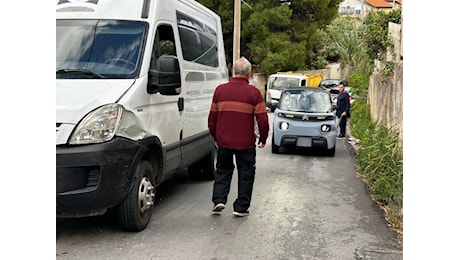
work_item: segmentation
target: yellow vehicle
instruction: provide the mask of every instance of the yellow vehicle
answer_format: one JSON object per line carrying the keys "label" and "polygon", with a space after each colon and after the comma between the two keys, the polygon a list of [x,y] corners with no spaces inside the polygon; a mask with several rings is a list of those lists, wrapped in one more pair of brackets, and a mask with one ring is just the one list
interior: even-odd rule
{"label": "yellow vehicle", "polygon": [[306,82],[306,86],[313,87],[318,87],[322,79],[323,81],[323,76],[322,74],[318,74],[312,75],[308,73],[300,72],[295,72],[289,71],[291,72],[279,72],[276,74],[289,75],[294,75],[305,76],[307,81]]}
{"label": "yellow vehicle", "polygon": [[314,87],[318,87],[319,84],[323,77],[321,74],[319,74],[312,76],[309,74],[290,72],[277,72],[279,73],[270,75],[268,80],[266,94],[266,107],[273,111],[277,108],[281,92],[282,89],[287,88],[303,87],[307,86]]}

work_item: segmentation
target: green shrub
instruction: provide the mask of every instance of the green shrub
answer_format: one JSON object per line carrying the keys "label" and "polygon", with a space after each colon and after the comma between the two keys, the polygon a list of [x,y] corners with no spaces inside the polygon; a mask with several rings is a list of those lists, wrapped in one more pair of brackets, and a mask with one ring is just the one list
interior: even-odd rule
{"label": "green shrub", "polygon": [[356,100],[352,105],[352,115],[350,121],[350,129],[352,134],[355,138],[360,139],[360,145],[357,154],[357,168],[358,174],[369,189],[373,200],[385,209],[386,218],[392,228],[402,235],[403,182],[403,159],[402,150],[399,133],[396,132],[383,126],[379,126],[370,119],[370,108],[367,102],[367,92],[369,77],[361,75],[354,75],[349,78],[349,85],[353,87],[353,94]]}
{"label": "green shrub", "polygon": [[357,156],[358,164],[358,171],[364,175],[364,180],[371,191],[373,199],[383,205],[394,204],[398,206],[402,206],[402,192],[403,175],[402,172],[402,153],[399,144],[399,134],[383,127],[372,128],[372,133],[361,140],[361,146]]}

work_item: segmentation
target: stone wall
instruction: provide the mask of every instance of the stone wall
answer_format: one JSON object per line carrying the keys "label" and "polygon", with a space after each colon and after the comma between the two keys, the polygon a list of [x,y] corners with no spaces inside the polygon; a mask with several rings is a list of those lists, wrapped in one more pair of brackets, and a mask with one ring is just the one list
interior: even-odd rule
{"label": "stone wall", "polygon": [[385,63],[376,60],[374,63],[374,72],[371,76],[369,82],[369,87],[368,100],[370,107],[371,119],[381,125],[383,125],[399,133],[400,135],[401,144],[402,146],[403,126],[403,63],[402,59],[403,55],[403,51],[402,44],[403,40],[402,33],[403,29],[402,24],[389,23],[389,35],[393,42],[394,46],[393,51],[388,53],[387,58],[388,62],[394,62],[394,67],[393,74],[384,80],[383,79],[380,72],[384,69]]}
{"label": "stone wall", "polygon": [[382,81],[382,78],[379,72],[385,65],[380,62],[376,61],[376,70],[371,76],[369,82],[368,100],[370,107],[371,119],[379,124],[383,125],[395,131],[399,132],[402,140],[403,126],[403,62],[396,62],[394,68],[393,74],[387,78],[386,82]]}
{"label": "stone wall", "polygon": [[262,96],[264,99],[265,101],[265,94],[266,90],[267,78],[266,74],[258,73],[254,73],[250,79],[249,78],[249,83],[252,85],[256,86],[259,90],[261,92]]}

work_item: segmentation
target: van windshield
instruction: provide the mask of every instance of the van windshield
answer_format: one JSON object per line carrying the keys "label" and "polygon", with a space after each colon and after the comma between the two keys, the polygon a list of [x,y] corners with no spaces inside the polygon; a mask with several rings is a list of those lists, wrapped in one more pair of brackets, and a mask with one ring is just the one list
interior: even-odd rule
{"label": "van windshield", "polygon": [[301,80],[296,78],[280,77],[272,77],[269,82],[268,87],[270,89],[276,89],[280,90],[284,88],[300,87],[299,80]]}
{"label": "van windshield", "polygon": [[77,79],[100,78],[121,79],[136,78],[139,74],[148,26],[143,22],[105,20],[56,20],[56,78],[67,78]]}

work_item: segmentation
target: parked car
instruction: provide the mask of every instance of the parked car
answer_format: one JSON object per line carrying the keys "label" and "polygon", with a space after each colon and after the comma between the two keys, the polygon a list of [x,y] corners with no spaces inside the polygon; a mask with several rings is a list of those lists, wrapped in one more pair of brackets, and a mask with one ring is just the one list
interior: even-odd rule
{"label": "parked car", "polygon": [[343,83],[345,87],[345,91],[349,93],[350,97],[350,103],[354,102],[353,101],[352,96],[352,89],[349,85],[348,87],[348,82],[347,80],[337,79],[325,79],[320,82],[319,87],[325,90],[330,92],[331,94],[333,105],[336,105],[337,97],[338,93],[339,95],[339,91],[338,84]]}
{"label": "parked car", "polygon": [[[337,103],[337,97],[339,93],[339,87],[337,86],[335,87],[331,87],[329,90],[329,92],[331,95],[333,105],[336,105]],[[345,85],[345,92],[348,92],[350,99],[350,104],[354,102],[353,97],[353,93],[352,95],[353,89],[353,88]]]}
{"label": "parked car", "polygon": [[268,111],[273,111],[278,107],[279,97],[280,99],[281,90],[285,88],[294,88],[303,86],[307,86],[308,79],[306,75],[290,74],[273,74],[269,76],[266,92],[266,107]]}
{"label": "parked car", "polygon": [[347,80],[335,79],[324,79],[319,83],[319,87],[323,89],[328,91],[332,88],[334,87],[338,87],[339,84],[342,83],[346,86],[348,86],[348,82]]}
{"label": "parked car", "polygon": [[272,142],[272,153],[276,154],[280,152],[280,148],[284,147],[317,149],[326,151],[327,155],[331,156],[335,155],[336,140],[338,132],[335,113],[333,112],[335,108],[332,103],[331,96],[329,92],[320,88],[314,87],[303,87],[294,89],[284,89],[281,94],[278,108],[274,112],[274,116]]}

